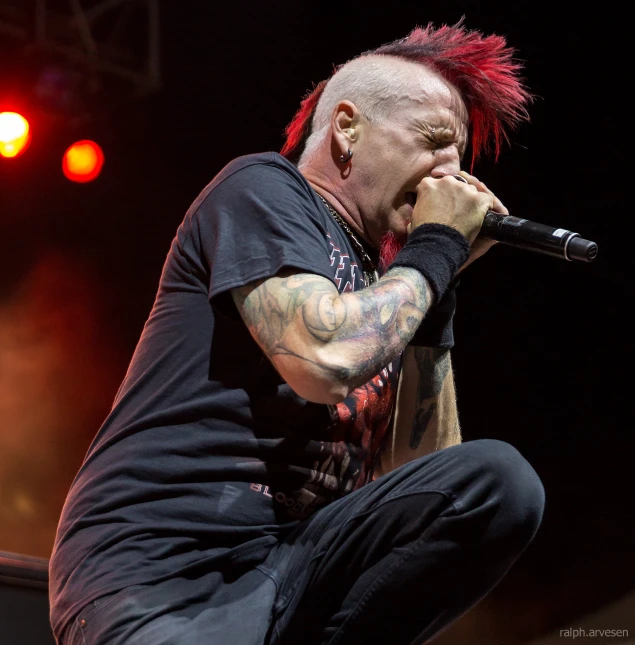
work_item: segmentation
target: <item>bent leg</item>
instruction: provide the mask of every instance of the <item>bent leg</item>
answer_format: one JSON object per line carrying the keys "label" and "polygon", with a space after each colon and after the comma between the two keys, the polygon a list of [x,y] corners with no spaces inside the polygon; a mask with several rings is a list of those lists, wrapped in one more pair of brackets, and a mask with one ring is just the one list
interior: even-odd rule
{"label": "bent leg", "polygon": [[448,448],[405,465],[324,508],[305,522],[272,552],[261,568],[278,581],[279,589],[270,645],[312,644],[316,645],[357,644],[418,645],[438,634],[483,597],[501,579],[534,536],[542,518],[544,491],[535,471],[513,447],[500,441],[478,440]]}

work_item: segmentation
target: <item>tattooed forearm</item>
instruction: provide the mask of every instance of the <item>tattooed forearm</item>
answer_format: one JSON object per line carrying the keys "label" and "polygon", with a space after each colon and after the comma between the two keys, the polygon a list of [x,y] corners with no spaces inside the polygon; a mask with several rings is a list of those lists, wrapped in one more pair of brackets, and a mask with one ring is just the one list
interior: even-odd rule
{"label": "tattooed forearm", "polygon": [[360,384],[371,378],[396,357],[413,336],[429,306],[429,293],[426,281],[415,269],[397,268],[390,271],[371,287],[355,293],[338,294],[333,284],[321,277],[307,274],[298,274],[270,279],[235,296],[236,302],[250,330],[268,356],[273,360],[280,356],[291,357],[310,364],[328,378]]}
{"label": "tattooed forearm", "polygon": [[413,450],[416,450],[420,444],[424,434],[428,428],[431,419],[432,419],[437,407],[435,403],[431,403],[428,407],[421,405],[415,411],[413,422],[410,435],[409,447]]}
{"label": "tattooed forearm", "polygon": [[417,398],[419,402],[436,396],[440,393],[444,381],[450,368],[450,356],[448,350],[441,350],[436,348],[414,347],[414,353],[419,375],[419,380]]}
{"label": "tattooed forearm", "polygon": [[451,366],[449,352],[432,348],[416,347],[414,351],[419,378],[418,382],[414,416],[410,434],[409,446],[413,450],[417,449],[431,421],[434,417],[438,407],[437,398],[441,392],[443,385]]}
{"label": "tattooed forearm", "polygon": [[402,366],[392,427],[389,440],[382,449],[381,464],[381,472],[386,473],[417,458],[460,443],[461,438],[450,353],[430,348],[418,348],[409,344],[403,353]]}
{"label": "tattooed forearm", "polygon": [[334,293],[324,294],[307,302],[302,311],[304,325],[316,340],[324,342],[340,341],[364,338],[371,340],[390,340],[390,336],[395,332],[404,343],[411,339],[428,307],[427,291],[423,277],[415,270],[399,268],[389,272],[374,286],[359,292],[340,295]]}

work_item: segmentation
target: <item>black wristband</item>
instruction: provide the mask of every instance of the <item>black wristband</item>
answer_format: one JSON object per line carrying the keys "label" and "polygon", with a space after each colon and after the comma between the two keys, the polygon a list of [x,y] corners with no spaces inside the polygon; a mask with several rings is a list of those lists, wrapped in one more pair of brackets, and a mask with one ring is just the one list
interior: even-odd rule
{"label": "black wristband", "polygon": [[447,350],[452,349],[454,345],[453,320],[456,308],[456,288],[460,279],[456,278],[451,283],[440,302],[434,303],[425,316],[410,342],[409,345],[436,348]]}
{"label": "black wristband", "polygon": [[468,258],[470,247],[466,238],[454,228],[441,224],[431,223],[418,226],[411,233],[407,242],[399,252],[389,268],[402,267],[409,267],[417,270],[426,278],[434,294],[435,303],[440,303],[451,281],[459,269]]}

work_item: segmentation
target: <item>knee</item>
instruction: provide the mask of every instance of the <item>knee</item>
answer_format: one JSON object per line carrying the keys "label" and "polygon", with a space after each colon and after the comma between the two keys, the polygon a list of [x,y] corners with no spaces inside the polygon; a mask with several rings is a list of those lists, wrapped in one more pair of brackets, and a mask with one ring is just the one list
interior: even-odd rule
{"label": "knee", "polygon": [[507,443],[496,440],[476,440],[462,444],[465,449],[464,460],[471,472],[470,483],[465,492],[468,499],[483,511],[490,521],[490,532],[492,536],[505,537],[506,541],[513,537],[522,543],[527,543],[533,538],[541,523],[545,501],[544,489],[539,477],[533,468],[516,448]]}

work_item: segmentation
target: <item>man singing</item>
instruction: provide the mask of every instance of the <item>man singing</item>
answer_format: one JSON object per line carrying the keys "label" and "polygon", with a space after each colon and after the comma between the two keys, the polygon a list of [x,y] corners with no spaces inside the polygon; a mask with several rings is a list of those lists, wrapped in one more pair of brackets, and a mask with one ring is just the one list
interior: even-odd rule
{"label": "man singing", "polygon": [[545,494],[535,471],[510,444],[484,439],[461,443],[450,355],[457,275],[494,243],[478,235],[487,209],[508,213],[498,197],[461,166],[470,137],[472,163],[483,150],[498,153],[508,131],[527,116],[528,93],[519,80],[519,68],[503,38],[468,30],[462,25],[423,28],[345,63],[306,97],[289,127],[283,153],[268,152],[239,157],[228,164],[198,196],[178,229],[164,265],[156,300],[112,409],[92,443],[63,508],[50,567],[51,623],[61,645],[421,645],[444,629],[492,589],[535,535],[541,520]]}

